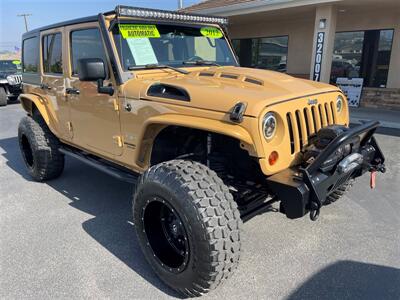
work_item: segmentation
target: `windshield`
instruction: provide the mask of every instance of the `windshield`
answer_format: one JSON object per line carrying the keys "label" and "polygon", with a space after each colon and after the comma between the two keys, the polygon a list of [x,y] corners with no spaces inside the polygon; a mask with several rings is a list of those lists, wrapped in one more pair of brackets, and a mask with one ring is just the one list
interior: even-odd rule
{"label": "windshield", "polygon": [[21,69],[20,61],[18,60],[0,60],[0,72],[19,72]]}
{"label": "windshield", "polygon": [[220,65],[237,65],[234,56],[221,30],[216,27],[196,25],[184,26],[185,25],[124,23],[122,24],[116,24],[113,29],[113,36],[124,71],[151,65],[189,66],[191,62],[203,62],[214,63]]}

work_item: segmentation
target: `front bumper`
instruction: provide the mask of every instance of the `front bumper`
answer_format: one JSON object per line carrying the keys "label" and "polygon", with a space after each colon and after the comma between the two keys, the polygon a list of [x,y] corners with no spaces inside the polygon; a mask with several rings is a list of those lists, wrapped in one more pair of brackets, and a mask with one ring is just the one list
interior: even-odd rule
{"label": "front bumper", "polygon": [[[384,172],[385,168],[384,164],[385,158],[373,135],[380,122],[371,121],[350,129],[336,138],[318,155],[314,161],[305,168],[299,167],[290,168],[276,174],[268,178],[268,185],[282,202],[282,205],[287,217],[292,219],[302,217],[309,211],[311,219],[314,220],[318,217],[320,209],[324,204],[329,194],[333,192],[339,187],[352,178],[356,178],[368,171],[372,172],[377,171]],[[357,151],[351,153],[340,161],[331,171],[323,171],[321,167],[325,161],[341,148],[353,141],[357,137],[359,137],[360,145]]]}
{"label": "front bumper", "polygon": [[19,96],[22,92],[22,84],[17,84],[15,85],[7,85],[6,90],[7,93],[9,97],[15,96]]}

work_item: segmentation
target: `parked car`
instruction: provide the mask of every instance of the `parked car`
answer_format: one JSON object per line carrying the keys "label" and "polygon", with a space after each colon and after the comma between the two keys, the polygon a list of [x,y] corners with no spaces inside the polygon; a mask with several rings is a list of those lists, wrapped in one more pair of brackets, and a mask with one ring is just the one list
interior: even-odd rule
{"label": "parked car", "polygon": [[21,69],[19,60],[0,60],[0,106],[6,106],[9,99],[10,100],[16,100],[22,91],[22,80]]}
{"label": "parked car", "polygon": [[346,98],[336,86],[296,78],[277,72],[239,67],[225,29],[226,19],[222,18],[122,6],[118,6],[113,11],[45,27],[25,33],[23,37],[23,94],[19,97],[27,115],[20,122],[18,133],[20,147],[28,172],[37,181],[50,180],[62,175],[65,155],[71,156],[98,169],[135,185],[132,205],[134,226],[141,249],[155,272],[165,283],[186,296],[198,296],[213,290],[229,277],[238,266],[241,250],[241,221],[261,212],[273,201],[281,201],[281,211],[293,220],[309,213],[312,220],[316,220],[323,206],[339,199],[346,191],[353,180],[366,172],[384,171],[384,157],[373,135],[379,123],[371,122],[349,129],[349,111]]}
{"label": "parked car", "polygon": [[335,83],[337,78],[342,77],[346,77],[351,78],[360,76],[359,75],[360,67],[352,64],[348,61],[342,60],[333,60],[332,64],[331,75],[331,83]]}

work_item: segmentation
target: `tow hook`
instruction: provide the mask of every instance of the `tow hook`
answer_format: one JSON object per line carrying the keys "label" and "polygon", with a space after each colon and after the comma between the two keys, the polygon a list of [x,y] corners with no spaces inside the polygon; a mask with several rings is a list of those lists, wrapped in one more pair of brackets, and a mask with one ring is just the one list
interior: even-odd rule
{"label": "tow hook", "polygon": [[375,189],[376,185],[376,176],[377,172],[385,173],[386,172],[386,168],[384,164],[380,163],[379,163],[375,166],[370,166],[370,170],[369,168],[370,174],[370,187],[371,189]]}
{"label": "tow hook", "polygon": [[376,185],[376,171],[374,170],[375,171],[371,171],[370,174],[370,187],[371,189],[375,189]]}
{"label": "tow hook", "polygon": [[310,218],[312,221],[316,221],[318,218],[320,214],[320,206],[315,202],[311,202],[310,205]]}

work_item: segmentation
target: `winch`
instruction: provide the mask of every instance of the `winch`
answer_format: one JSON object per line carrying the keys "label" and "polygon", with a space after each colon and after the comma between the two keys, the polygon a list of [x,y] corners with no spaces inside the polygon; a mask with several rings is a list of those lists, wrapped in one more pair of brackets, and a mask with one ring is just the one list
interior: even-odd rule
{"label": "winch", "polygon": [[[349,130],[349,128],[344,126],[338,125],[334,125],[325,127],[320,130],[315,134],[311,136],[309,140],[309,144],[303,149],[303,167],[306,167],[311,164],[320,153],[336,138]],[[360,138],[361,137],[357,136],[349,140],[347,144],[341,146],[320,165],[320,170],[324,172],[330,171],[345,157],[352,153],[358,152],[360,147]]]}

